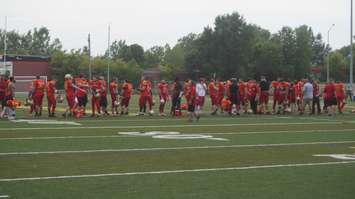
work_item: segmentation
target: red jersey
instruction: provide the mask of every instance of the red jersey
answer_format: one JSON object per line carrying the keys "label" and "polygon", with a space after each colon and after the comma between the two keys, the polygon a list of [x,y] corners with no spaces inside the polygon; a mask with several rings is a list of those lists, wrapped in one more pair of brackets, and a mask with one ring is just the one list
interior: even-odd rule
{"label": "red jersey", "polygon": [[335,97],[335,85],[332,83],[328,83],[325,85],[324,92],[324,98],[327,99],[331,99]]}
{"label": "red jersey", "polygon": [[280,85],[280,82],[276,81],[272,81],[271,84],[272,89],[273,87],[273,91],[274,95],[277,94],[278,94]]}
{"label": "red jersey", "polygon": [[142,82],[141,80],[140,87],[140,96],[150,96],[151,92],[151,85],[149,81],[145,80],[143,80]]}
{"label": "red jersey", "polygon": [[130,97],[133,89],[133,85],[129,83],[128,84],[127,82],[123,84],[122,89],[122,96],[125,98]]}
{"label": "red jersey", "polygon": [[257,93],[258,90],[257,85],[256,83],[252,82],[248,82],[247,85],[247,95],[250,97],[255,97]]}
{"label": "red jersey", "polygon": [[158,84],[159,94],[162,96],[168,96],[168,89],[169,85],[166,83],[160,83]]}
{"label": "red jersey", "polygon": [[65,80],[64,84],[64,88],[67,96],[74,96],[75,94],[75,88],[74,88],[72,80]]}
{"label": "red jersey", "polygon": [[100,89],[99,94],[100,92],[100,96],[105,97],[107,96],[107,84],[105,80],[98,80],[98,86]]}
{"label": "red jersey", "polygon": [[118,83],[114,81],[112,82],[111,82],[109,86],[109,90],[112,97],[113,96],[118,95]]}
{"label": "red jersey", "polygon": [[345,90],[344,87],[345,87],[343,83],[337,83],[333,86],[335,86],[335,92],[337,97],[344,97]]}
{"label": "red jersey", "polygon": [[76,78],[75,80],[76,86],[79,88],[77,89],[76,90],[76,96],[79,97],[83,97],[87,95],[87,91],[86,90],[88,86],[88,82],[84,79],[80,78]]}
{"label": "red jersey", "polygon": [[302,98],[303,96],[303,90],[304,82],[300,81],[296,83],[295,86],[295,93],[296,97]]}
{"label": "red jersey", "polygon": [[55,86],[55,81],[47,81],[46,91],[47,95],[47,97],[53,97],[55,94],[55,89],[56,91]]}
{"label": "red jersey", "polygon": [[317,83],[313,83],[313,96],[318,97],[320,94],[320,89],[318,84]]}
{"label": "red jersey", "polygon": [[35,79],[37,80],[33,80],[33,85],[34,93],[32,93],[36,96],[43,96],[45,91],[45,81],[41,79]]}
{"label": "red jersey", "polygon": [[194,85],[190,85],[189,87],[188,96],[190,96],[186,99],[188,99],[188,103],[191,104],[195,104],[196,98],[196,87]]}
{"label": "red jersey", "polygon": [[217,88],[214,82],[210,82],[208,86],[208,88],[210,96],[217,96],[218,92]]}
{"label": "red jersey", "polygon": [[249,91],[246,91],[247,87],[248,87],[246,83],[242,82],[240,82],[238,83],[239,95],[242,97],[244,97],[246,93],[247,92]]}
{"label": "red jersey", "polygon": [[225,87],[223,83],[224,82],[219,82],[217,83],[218,91],[218,96],[223,96],[224,94]]}

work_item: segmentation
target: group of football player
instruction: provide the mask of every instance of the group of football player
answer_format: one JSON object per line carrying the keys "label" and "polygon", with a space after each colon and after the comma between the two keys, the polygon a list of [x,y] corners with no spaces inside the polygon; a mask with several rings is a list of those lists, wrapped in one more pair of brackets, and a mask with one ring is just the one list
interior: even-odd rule
{"label": "group of football player", "polygon": [[[208,83],[205,78],[201,78],[196,82],[190,79],[181,82],[177,77],[171,84],[164,80],[161,81],[154,86],[152,82],[143,76],[136,90],[140,96],[138,101],[139,109],[138,115],[154,115],[153,106],[156,104],[154,99],[153,90],[157,90],[157,94],[159,98],[159,116],[166,116],[165,111],[166,105],[169,101],[171,106],[170,113],[171,116],[181,116],[186,109],[190,121],[199,120],[201,114],[204,106],[206,96],[209,95],[211,103],[211,115],[227,113],[231,115],[250,114],[279,114],[296,113],[303,114],[307,112],[310,114],[320,114],[324,112],[334,116],[337,108],[339,113],[342,113],[346,102],[346,95],[344,83],[331,81],[322,86],[315,80],[304,79],[296,81],[287,81],[280,79],[270,82],[265,77],[261,77],[260,81],[252,80],[243,81],[242,79],[231,78],[230,80],[224,81],[217,79],[211,79]],[[67,117],[72,116],[79,117],[87,115],[86,110],[90,95],[91,97],[91,116],[95,117],[112,115],[116,116],[121,115],[128,115],[128,109],[131,97],[134,92],[133,84],[128,80],[124,80],[121,84],[116,77],[108,85],[104,77],[94,77],[90,80],[86,79],[82,74],[75,78],[68,73],[64,78],[64,93],[59,95],[56,91],[56,81],[50,79],[46,82],[39,77],[32,81],[30,91],[28,95],[28,100],[30,107],[30,112],[33,116],[38,117],[42,115],[42,109],[43,99],[46,93],[48,104],[48,117],[55,117],[56,103],[64,100],[64,95],[67,102],[67,108],[63,116]],[[110,94],[111,100],[111,113],[109,113],[107,95]],[[269,99],[273,98],[271,105],[271,110],[269,107]],[[322,107],[321,105],[321,98],[325,99]]]}

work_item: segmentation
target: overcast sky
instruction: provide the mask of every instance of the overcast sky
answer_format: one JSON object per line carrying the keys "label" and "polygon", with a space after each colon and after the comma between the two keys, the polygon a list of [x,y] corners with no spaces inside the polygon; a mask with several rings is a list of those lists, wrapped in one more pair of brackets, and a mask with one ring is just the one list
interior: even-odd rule
{"label": "overcast sky", "polygon": [[103,53],[107,47],[107,25],[111,23],[111,34],[112,40],[124,39],[129,44],[137,43],[148,49],[155,45],[163,45],[167,43],[174,45],[178,39],[191,32],[196,33],[202,32],[203,28],[208,25],[213,26],[215,16],[236,11],[246,18],[247,22],[256,24],[275,33],[285,25],[295,27],[304,24],[311,26],[315,32],[321,32],[326,42],[328,28],[333,24],[337,24],[332,31],[330,44],[334,48],[339,48],[350,43],[350,0],[220,0],[99,0],[2,0],[0,8],[1,22],[0,27],[4,27],[4,16],[8,16],[8,30],[14,29],[22,33],[35,27],[45,26],[49,28],[52,36],[60,38],[65,49],[80,48],[87,44],[87,33],[92,33],[92,47],[95,54]]}

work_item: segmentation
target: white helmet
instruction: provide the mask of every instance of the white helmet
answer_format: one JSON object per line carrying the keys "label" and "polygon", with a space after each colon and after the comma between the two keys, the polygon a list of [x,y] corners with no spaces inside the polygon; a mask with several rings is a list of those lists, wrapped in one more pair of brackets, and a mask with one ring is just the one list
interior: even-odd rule
{"label": "white helmet", "polygon": [[65,77],[65,79],[71,79],[73,77],[69,74],[66,74]]}

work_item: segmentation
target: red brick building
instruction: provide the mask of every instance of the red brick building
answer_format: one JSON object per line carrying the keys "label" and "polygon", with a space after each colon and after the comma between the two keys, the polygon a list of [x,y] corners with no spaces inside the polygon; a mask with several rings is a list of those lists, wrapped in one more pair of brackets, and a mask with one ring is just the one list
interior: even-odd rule
{"label": "red brick building", "polygon": [[46,79],[50,76],[50,58],[47,56],[29,56],[7,55],[6,58],[6,63],[4,67],[4,56],[0,54],[0,74],[5,75],[3,74],[9,73],[10,75],[15,77],[16,83],[16,92],[26,92],[32,79],[39,75],[41,78]]}

